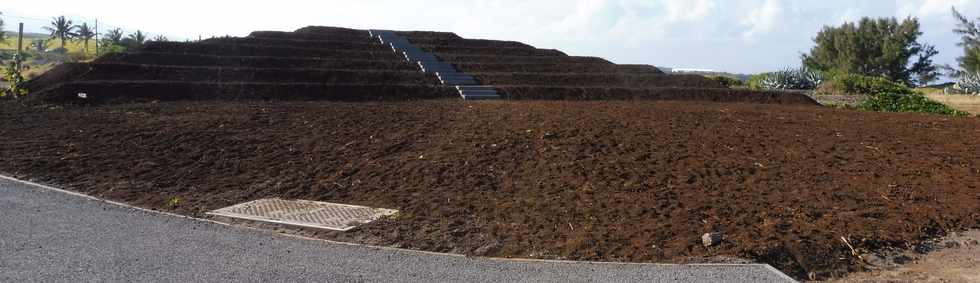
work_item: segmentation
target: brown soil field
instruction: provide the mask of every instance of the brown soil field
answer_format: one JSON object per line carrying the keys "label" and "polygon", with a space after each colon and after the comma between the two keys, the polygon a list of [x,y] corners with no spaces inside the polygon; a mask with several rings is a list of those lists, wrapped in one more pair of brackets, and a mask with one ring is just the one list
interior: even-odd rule
{"label": "brown soil field", "polygon": [[[406,101],[426,99],[458,98],[458,92],[453,88],[438,86],[414,84],[405,85],[375,84],[329,84],[306,82],[289,83],[273,82],[212,82],[190,81],[100,81],[81,81],[58,84],[41,91],[33,92],[26,103],[31,105],[48,103],[68,105],[94,105],[141,102],[182,101],[242,101],[247,100],[270,101],[346,101],[353,102],[376,101]],[[79,98],[77,93],[86,93],[88,98]]]}
{"label": "brown soil field", "polygon": [[469,73],[482,83],[489,85],[544,85],[560,87],[609,87],[632,88],[661,87],[725,88],[717,82],[698,75],[673,75],[651,74],[605,73],[519,73],[499,72],[497,73]]}
{"label": "brown soil field", "polygon": [[276,38],[283,39],[306,40],[327,40],[336,41],[359,42],[367,42],[374,41],[373,39],[368,37],[367,30],[362,33],[343,35],[333,35],[320,33],[302,32],[269,31],[268,31],[256,31],[251,33],[248,37],[261,38]]}
{"label": "brown soil field", "polygon": [[245,37],[228,37],[226,38],[218,38],[208,39],[198,42],[204,44],[232,44],[255,45],[280,46],[307,48],[330,49],[345,49],[368,50],[379,50],[383,49],[390,50],[374,41],[353,41],[331,40],[318,40],[296,39]]}
{"label": "brown soil field", "polygon": [[666,74],[661,70],[651,65],[627,64],[620,64],[616,65],[619,72],[626,73],[647,73],[662,74]]}
{"label": "brown soil field", "polygon": [[78,73],[73,76],[58,76],[59,79],[78,80],[121,80],[197,81],[212,82],[314,82],[326,84],[432,84],[436,83],[435,78],[429,80],[425,74],[414,70],[352,70],[297,68],[231,68],[220,66],[180,66],[103,63],[88,63],[84,64],[66,63],[56,68],[75,68],[81,71],[64,71]]}
{"label": "brown soil field", "polygon": [[[696,262],[715,257],[740,257],[770,264],[799,279],[835,277],[865,268],[841,240],[843,236],[859,251],[911,247],[924,240],[980,226],[980,120],[916,114],[858,112],[809,106],[632,101],[596,102],[527,101],[478,102],[433,100],[395,103],[285,102],[185,102],[114,105],[97,107],[23,106],[16,102],[0,103],[0,172],[54,184],[91,195],[194,216],[216,208],[265,197],[318,200],[398,209],[401,215],[366,225],[352,232],[317,232],[321,238],[414,249],[499,257],[643,262]],[[716,231],[725,235],[721,245],[709,248],[701,246],[700,235]],[[172,197],[180,200],[174,207],[167,204]]]}
{"label": "brown soil field", "polygon": [[804,94],[779,92],[766,92],[721,88],[661,87],[635,88],[572,87],[532,86],[495,86],[502,93],[502,97],[511,100],[573,100],[577,101],[586,100],[657,100],[731,102],[794,105],[807,105],[812,106],[820,104]]}
{"label": "brown soil field", "polygon": [[457,40],[464,39],[455,33],[447,32],[423,31],[399,31],[398,34],[406,37],[410,40],[414,38],[428,38],[438,40]]}
{"label": "brown soil field", "polygon": [[206,44],[175,42],[152,42],[145,45],[140,51],[151,52],[192,53],[206,55],[235,56],[253,56],[258,55],[274,57],[308,57],[365,60],[400,60],[393,52],[380,48],[367,51],[344,49],[303,48],[299,47],[237,44]]}
{"label": "brown soil field", "polygon": [[118,53],[105,55],[94,61],[94,63],[122,63],[152,65],[190,66],[217,66],[229,68],[288,68],[345,69],[376,70],[394,70],[417,71],[417,67],[403,61],[393,60],[365,60],[335,59],[308,57],[282,57],[260,56],[231,56],[157,52],[140,52],[138,53]]}
{"label": "brown soil field", "polygon": [[621,65],[616,65],[608,63],[492,63],[488,64],[474,63],[458,63],[453,65],[459,70],[471,73],[495,73],[506,72],[529,73],[615,73],[619,72],[624,73],[632,73],[633,70],[628,68],[624,70],[619,67]]}
{"label": "brown soil field", "polygon": [[450,39],[438,38],[414,37],[410,39],[412,43],[419,45],[447,46],[460,47],[489,47],[512,48],[534,48],[533,46],[523,43],[515,41],[486,40],[480,39]]}
{"label": "brown soil field", "polygon": [[558,50],[550,49],[540,49],[520,47],[515,48],[501,47],[468,47],[420,45],[419,47],[429,52],[445,54],[485,55],[504,56],[569,56],[566,54]]}
{"label": "brown soil field", "polygon": [[505,64],[521,64],[560,63],[603,63],[610,64],[612,63],[602,58],[594,57],[568,56],[507,56],[485,55],[466,55],[439,53],[436,55],[442,60],[451,63],[462,63]]}
{"label": "brown soil field", "polygon": [[303,33],[314,33],[335,36],[363,37],[367,32],[367,30],[353,29],[349,28],[337,27],[315,26],[308,26],[296,30],[296,32]]}

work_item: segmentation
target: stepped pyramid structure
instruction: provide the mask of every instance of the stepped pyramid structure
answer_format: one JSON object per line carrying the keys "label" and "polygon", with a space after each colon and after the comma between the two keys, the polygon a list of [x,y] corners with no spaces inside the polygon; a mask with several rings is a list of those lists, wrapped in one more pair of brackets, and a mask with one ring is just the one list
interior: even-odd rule
{"label": "stepped pyramid structure", "polygon": [[668,75],[650,65],[619,65],[600,58],[570,56],[558,50],[544,49],[513,41],[466,39],[452,33],[363,30],[332,27],[306,27],[293,32],[259,31],[244,37],[213,38],[197,42],[150,42],[137,51],[103,56],[89,63],[64,64],[27,83],[33,98],[51,103],[90,104],[121,102],[195,100],[248,100],[394,101],[428,99],[536,99],[569,100],[622,99],[689,100],[799,104],[814,104],[803,95],[770,93],[728,89],[713,81],[697,75]]}

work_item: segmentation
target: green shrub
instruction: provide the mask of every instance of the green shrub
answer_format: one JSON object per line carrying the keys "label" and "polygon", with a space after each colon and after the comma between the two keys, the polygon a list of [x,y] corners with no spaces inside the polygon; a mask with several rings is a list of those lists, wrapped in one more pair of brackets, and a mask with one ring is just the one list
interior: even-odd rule
{"label": "green shrub", "polygon": [[[867,111],[888,112],[909,112],[930,113],[957,116],[969,116],[964,112],[958,111],[938,102],[931,100],[922,94],[904,85],[896,83],[880,77],[872,77],[850,74],[837,74],[826,84],[832,86],[834,91],[852,94],[864,94],[870,97],[858,105],[859,109]],[[820,87],[824,89],[829,87]]]}
{"label": "green shrub", "polygon": [[762,84],[762,80],[766,77],[768,73],[762,73],[760,74],[752,75],[746,83],[746,85],[749,89],[754,90],[764,90]]}
{"label": "green shrub", "polygon": [[23,85],[25,80],[20,71],[16,67],[16,61],[11,61],[3,70],[3,75],[4,79],[10,85],[4,89],[0,89],[0,98],[5,97],[9,97],[16,98],[27,95],[28,91]]}
{"label": "green shrub", "polygon": [[823,94],[846,95],[872,95],[885,92],[899,94],[914,94],[914,90],[902,84],[896,83],[882,77],[872,77],[860,75],[843,73],[830,74],[830,79],[818,88],[817,94]]}
{"label": "green shrub", "polygon": [[871,96],[858,106],[861,110],[884,112],[907,112],[930,113],[954,116],[968,116],[968,113],[959,111],[951,108],[941,103],[934,101],[919,93],[903,94],[883,92]]}

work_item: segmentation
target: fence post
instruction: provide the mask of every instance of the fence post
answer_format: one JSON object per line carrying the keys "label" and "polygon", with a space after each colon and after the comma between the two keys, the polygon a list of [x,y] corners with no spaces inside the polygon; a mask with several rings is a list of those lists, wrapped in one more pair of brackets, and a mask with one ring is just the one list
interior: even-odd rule
{"label": "fence post", "polygon": [[21,61],[23,61],[23,56],[22,52],[23,46],[23,31],[24,25],[23,23],[19,23],[18,37],[17,44],[17,51],[15,60],[15,68],[18,70],[22,69],[21,68]]}
{"label": "fence post", "polygon": [[99,29],[98,20],[96,17],[95,22],[95,39],[96,53],[96,57],[97,59],[100,55],[100,50],[99,33]]}

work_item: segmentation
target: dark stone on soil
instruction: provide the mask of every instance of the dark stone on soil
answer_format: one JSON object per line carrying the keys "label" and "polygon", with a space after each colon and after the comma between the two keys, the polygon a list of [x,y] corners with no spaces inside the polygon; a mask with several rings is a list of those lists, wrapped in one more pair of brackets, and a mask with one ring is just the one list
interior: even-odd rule
{"label": "dark stone on soil", "polygon": [[716,233],[707,233],[702,236],[702,245],[706,247],[710,247],[719,245],[721,242],[723,238],[721,233],[714,232]]}
{"label": "dark stone on soil", "polygon": [[916,246],[914,249],[915,252],[922,254],[926,254],[936,250],[939,248],[939,244],[932,242],[925,242]]}
{"label": "dark stone on soil", "polygon": [[479,256],[483,256],[488,254],[500,248],[501,246],[500,242],[494,240],[489,243],[475,250],[474,249],[474,254]]}
{"label": "dark stone on soil", "polygon": [[955,241],[948,241],[945,243],[945,247],[950,249],[954,249],[959,248],[963,245],[959,242]]}
{"label": "dark stone on soil", "polygon": [[915,259],[911,257],[906,255],[900,255],[893,258],[893,262],[896,264],[902,265],[910,262],[914,260]]}

